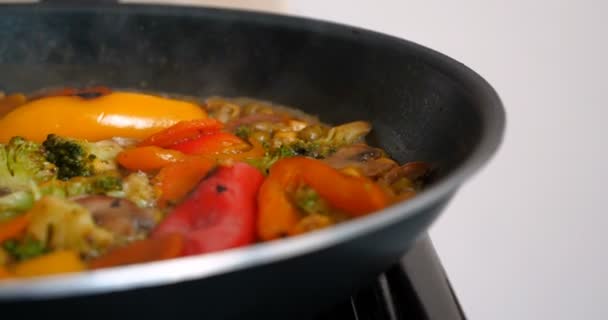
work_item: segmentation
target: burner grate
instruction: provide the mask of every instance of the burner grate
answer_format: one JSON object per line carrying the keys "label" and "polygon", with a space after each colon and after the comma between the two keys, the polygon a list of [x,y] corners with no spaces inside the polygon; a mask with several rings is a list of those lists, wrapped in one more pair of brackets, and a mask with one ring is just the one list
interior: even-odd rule
{"label": "burner grate", "polygon": [[315,320],[336,320],[340,319],[371,320],[466,320],[465,316],[445,274],[429,238],[425,237],[420,240],[401,261],[382,274],[371,284],[358,290],[349,298],[328,311],[318,316]]}

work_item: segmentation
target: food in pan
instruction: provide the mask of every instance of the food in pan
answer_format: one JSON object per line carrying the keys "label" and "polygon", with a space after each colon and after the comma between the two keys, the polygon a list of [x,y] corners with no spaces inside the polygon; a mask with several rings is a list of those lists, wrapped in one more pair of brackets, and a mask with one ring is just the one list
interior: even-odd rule
{"label": "food in pan", "polygon": [[97,88],[51,90],[27,96],[20,94],[2,95],[0,104],[0,278],[18,278],[97,269],[207,253],[303,234],[375,212],[395,202],[410,199],[420,191],[429,175],[429,166],[421,161],[399,165],[384,150],[365,144],[365,137],[372,129],[370,122],[358,121],[331,126],[301,111],[251,99],[214,97],[203,100]]}

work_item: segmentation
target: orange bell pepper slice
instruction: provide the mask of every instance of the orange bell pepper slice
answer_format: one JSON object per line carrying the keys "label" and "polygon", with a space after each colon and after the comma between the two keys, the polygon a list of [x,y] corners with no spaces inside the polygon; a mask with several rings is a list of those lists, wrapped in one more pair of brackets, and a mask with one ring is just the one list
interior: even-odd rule
{"label": "orange bell pepper slice", "polygon": [[161,237],[154,238],[150,238],[133,242],[123,247],[115,249],[102,256],[90,261],[89,268],[96,269],[146,262],[156,261],[174,258],[181,256],[184,249],[184,239],[182,235],[176,233],[172,233]]}
{"label": "orange bell pepper slice", "polygon": [[170,164],[185,160],[185,155],[178,151],[165,149],[155,146],[145,146],[143,147],[137,147],[125,150],[118,154],[117,161],[122,167],[132,170],[150,171],[159,169]]}
{"label": "orange bell pepper slice", "polygon": [[0,243],[12,238],[15,238],[21,235],[25,230],[29,224],[30,220],[30,215],[27,213],[20,215],[0,224]]}
{"label": "orange bell pepper slice", "polygon": [[65,250],[61,250],[21,262],[14,267],[14,274],[18,277],[29,277],[47,275],[81,271],[86,270],[86,266],[80,258],[78,253],[74,251]]}
{"label": "orange bell pepper slice", "polygon": [[173,145],[182,142],[198,138],[202,135],[212,133],[219,132],[223,127],[222,123],[212,118],[203,118],[205,119],[200,119],[185,121],[181,121],[165,129],[150,136],[139,143],[139,146],[148,146],[152,145],[165,148]]}
{"label": "orange bell pepper slice", "polygon": [[214,160],[197,157],[192,157],[176,163],[168,165],[162,168],[154,179],[156,188],[161,192],[158,201],[159,206],[164,207],[170,203],[176,203],[183,199],[209,172],[215,165]]}
{"label": "orange bell pepper slice", "polygon": [[1,266],[0,267],[0,280],[10,278],[14,276],[5,268]]}
{"label": "orange bell pepper slice", "polygon": [[230,156],[228,157],[232,159],[235,161],[242,161],[252,159],[260,158],[264,156],[266,151],[263,146],[259,141],[255,140],[251,140],[250,143],[252,147],[249,150],[238,153],[228,155]]}
{"label": "orange bell pepper slice", "polygon": [[301,215],[295,206],[291,203],[284,186],[276,179],[269,176],[263,183],[258,194],[258,219],[257,228],[259,238],[263,240],[270,240],[296,234],[295,228],[301,217]]}
{"label": "orange bell pepper slice", "polygon": [[259,214],[258,219],[258,233],[261,239],[269,240],[288,235],[297,234],[296,225],[302,216],[289,199],[288,192],[294,191],[297,186],[304,184],[312,188],[333,207],[354,217],[364,215],[383,208],[389,203],[389,197],[381,187],[368,178],[349,175],[344,174],[319,160],[303,157],[293,157],[279,160],[271,167],[269,175],[261,187],[258,197]]}

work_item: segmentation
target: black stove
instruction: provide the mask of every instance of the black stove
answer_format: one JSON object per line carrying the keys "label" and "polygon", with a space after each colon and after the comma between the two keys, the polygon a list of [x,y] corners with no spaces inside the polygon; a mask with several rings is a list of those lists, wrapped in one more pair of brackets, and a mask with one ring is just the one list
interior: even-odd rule
{"label": "black stove", "polygon": [[425,236],[419,240],[416,244],[400,261],[378,277],[373,283],[359,289],[348,298],[331,309],[320,314],[315,320],[331,320],[342,319],[365,320],[396,320],[400,319],[417,320],[462,320],[466,319],[429,237]]}

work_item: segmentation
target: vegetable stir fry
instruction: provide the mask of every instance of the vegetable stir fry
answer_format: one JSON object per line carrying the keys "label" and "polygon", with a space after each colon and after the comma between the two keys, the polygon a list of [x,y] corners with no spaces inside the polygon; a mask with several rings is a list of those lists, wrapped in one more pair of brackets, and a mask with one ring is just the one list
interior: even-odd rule
{"label": "vegetable stir fry", "polygon": [[372,129],[370,122],[360,121],[331,126],[299,111],[249,99],[210,98],[203,101],[95,87],[83,89],[67,88],[27,97],[22,94],[0,95],[0,279],[38,276],[105,268],[219,251],[311,232],[378,211],[392,203],[409,199],[421,190],[430,172],[429,166],[421,161],[399,165],[382,150],[365,144],[365,137]]}

